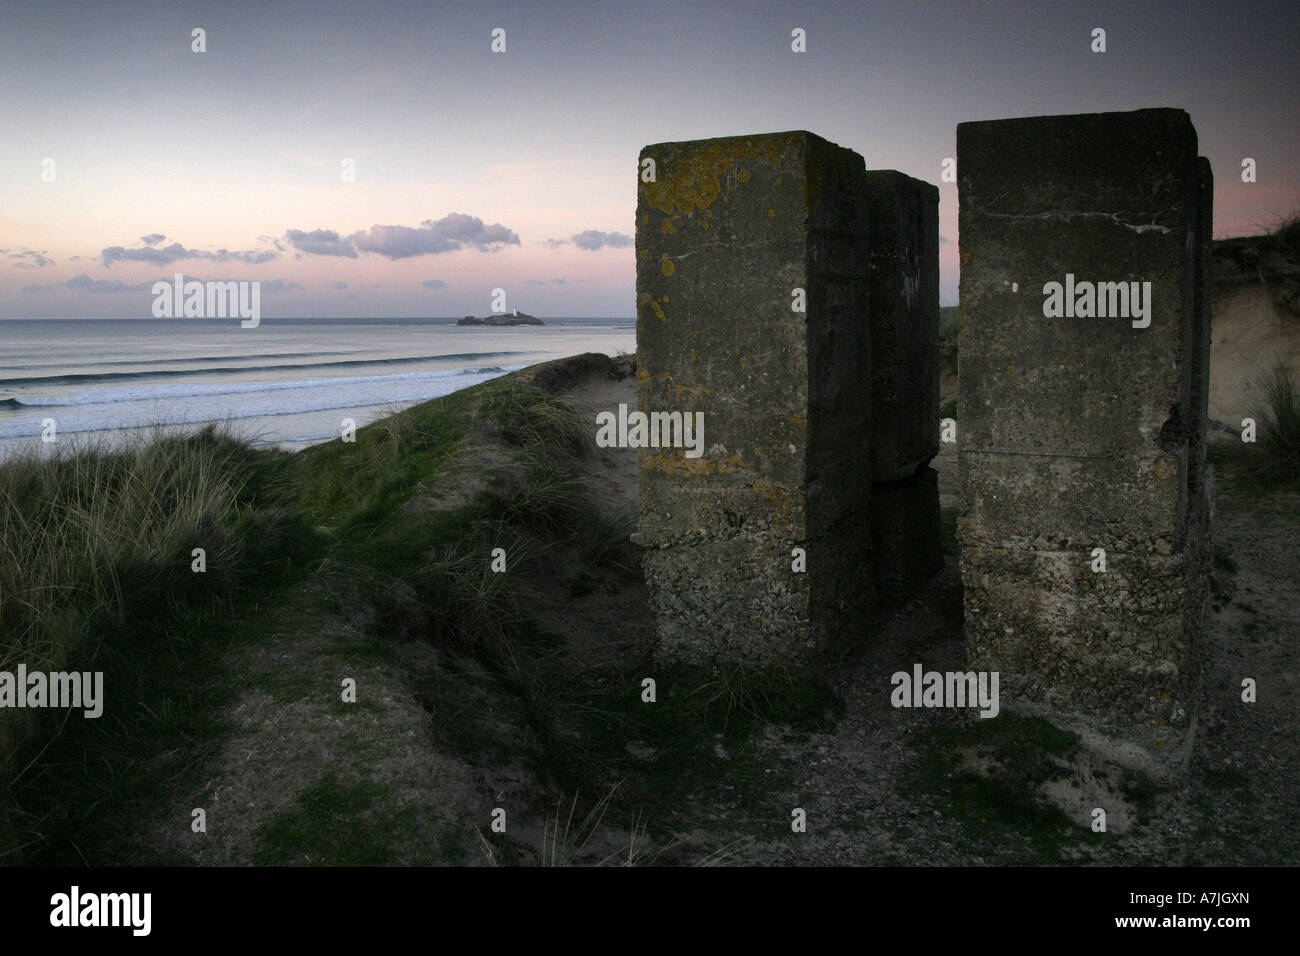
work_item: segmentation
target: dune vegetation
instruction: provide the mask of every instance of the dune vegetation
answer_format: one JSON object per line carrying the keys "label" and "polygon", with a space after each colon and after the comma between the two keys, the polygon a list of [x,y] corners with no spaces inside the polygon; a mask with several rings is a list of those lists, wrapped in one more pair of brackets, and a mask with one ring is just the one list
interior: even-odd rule
{"label": "dune vegetation", "polygon": [[[1025,756],[1023,740],[1064,755],[1075,745],[1032,720],[998,736],[985,726],[929,725],[929,714],[881,736],[883,696],[860,690],[891,641],[959,665],[964,652],[951,509],[945,513],[945,570],[918,604],[834,688],[729,668],[657,669],[630,498],[602,499],[596,489],[611,467],[565,390],[518,372],[387,416],[341,439],[292,453],[261,447],[217,427],[189,435],[155,434],[124,447],[73,446],[0,463],[0,669],[103,671],[107,702],[99,719],[66,710],[0,709],[0,865],[690,863],[791,861],[917,863],[1133,862],[1284,857],[1287,838],[1248,840],[1256,795],[1221,768],[1198,771],[1187,814],[1210,814],[1221,850],[1206,850],[1206,832],[1165,833],[1158,824],[1170,813],[1139,788],[1126,797],[1144,822],[1125,840],[1105,840],[1042,799],[1061,771],[1056,762]],[[1216,566],[1216,632],[1237,651],[1236,628],[1248,628],[1251,652],[1285,657],[1293,651],[1273,641],[1276,614],[1233,594],[1258,570],[1232,558],[1232,534],[1260,536],[1254,507],[1235,510],[1225,496]],[[1216,442],[1213,453],[1231,477],[1257,475],[1261,494],[1295,479],[1298,414],[1293,384],[1279,373],[1255,445]],[[806,839],[790,830],[791,806],[817,812],[820,837]],[[1254,724],[1212,738],[1206,752],[1249,750],[1235,741]],[[195,838],[189,817],[194,807],[209,809],[209,831]],[[512,813],[509,836],[489,830],[494,811]],[[991,770],[979,776],[957,758],[970,750]],[[356,679],[355,703],[340,697],[340,680]],[[653,673],[659,693],[647,706],[644,678]]]}
{"label": "dune vegetation", "polygon": [[[334,441],[293,454],[262,448],[213,426],[188,436],[154,434],[117,450],[86,445],[0,464],[0,669],[104,671],[107,703],[103,717],[87,721],[77,711],[0,710],[0,861],[8,864],[177,862],[134,836],[170,793],[194,787],[230,737],[229,704],[247,690],[229,662],[265,640],[272,618],[305,633],[340,606],[350,619],[363,619],[367,654],[391,662],[391,647],[416,642],[437,650],[439,666],[411,677],[423,697],[436,699],[437,735],[452,749],[484,762],[524,760],[532,774],[565,798],[550,825],[585,844],[595,820],[614,821],[636,836],[635,813],[677,791],[715,743],[708,726],[730,735],[753,731],[757,705],[821,720],[816,690],[720,672],[693,675],[693,694],[673,693],[651,725],[639,707],[641,662],[577,660],[556,627],[539,622],[538,609],[593,590],[640,587],[639,555],[629,541],[633,518],[595,508],[576,464],[592,454],[592,432],[568,404],[512,376],[407,409],[357,430],[354,442]],[[464,862],[510,862],[509,853],[451,842],[438,855],[409,854],[399,833],[370,834],[330,851],[337,799],[382,800],[370,784],[335,781],[293,812],[259,828],[253,862]],[[629,733],[665,754],[676,770],[656,783],[626,784],[637,763],[625,748]],[[279,673],[265,687],[280,696],[298,693],[293,673]],[[582,568],[557,596],[556,563]],[[509,573],[494,573],[492,556],[508,561]],[[195,571],[195,548],[204,549],[205,570]],[[565,855],[552,831],[550,857]]]}

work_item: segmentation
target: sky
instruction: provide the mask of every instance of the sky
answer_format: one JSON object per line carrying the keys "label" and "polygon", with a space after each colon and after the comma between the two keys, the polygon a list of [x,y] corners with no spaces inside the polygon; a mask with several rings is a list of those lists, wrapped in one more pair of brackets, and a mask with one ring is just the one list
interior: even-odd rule
{"label": "sky", "polygon": [[[1188,110],[1216,176],[1215,237],[1263,232],[1300,210],[1300,3],[1284,2],[875,2],[628,2],[514,3],[298,2],[26,3],[4,0],[0,63],[0,319],[151,317],[151,283],[180,273],[201,280],[260,280],[266,316],[457,316],[493,312],[492,289],[506,289],[506,307],[544,316],[635,316],[634,236],[638,153],[650,143],[804,129],[863,154],[868,169],[896,169],[940,186],[941,304],[956,304],[958,283],[957,184],[941,182],[943,160],[954,156],[957,123],[1022,116],[1175,107]],[[806,30],[806,53],[791,50],[793,29]],[[1092,52],[1094,28],[1106,30],[1106,52]],[[1255,160],[1256,182],[1240,181],[1245,158]],[[496,29],[504,30],[505,53],[490,49]],[[205,52],[193,51],[195,28],[205,31]]]}

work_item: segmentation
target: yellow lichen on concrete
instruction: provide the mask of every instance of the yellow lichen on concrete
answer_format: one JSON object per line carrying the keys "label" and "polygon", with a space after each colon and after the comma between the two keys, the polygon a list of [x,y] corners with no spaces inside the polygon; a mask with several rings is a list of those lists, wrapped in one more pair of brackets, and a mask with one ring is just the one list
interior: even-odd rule
{"label": "yellow lichen on concrete", "polygon": [[[774,166],[779,163],[788,141],[772,137],[753,139],[740,137],[716,140],[694,152],[679,156],[669,162],[657,162],[659,176],[655,182],[639,182],[643,197],[650,206],[668,215],[688,214],[697,209],[705,210],[723,194],[723,177],[741,162],[762,161]],[[750,174],[747,169],[741,169],[734,179],[741,183],[748,181]]]}
{"label": "yellow lichen on concrete", "polygon": [[782,485],[755,478],[750,487],[752,491],[759,497],[770,503],[777,514],[787,514],[791,509],[791,500],[789,489]]}
{"label": "yellow lichen on concrete", "polygon": [[670,474],[692,476],[723,474],[742,470],[744,466],[742,460],[738,455],[723,459],[695,458],[687,458],[678,450],[666,449],[647,456],[645,466],[647,470],[657,470]]}
{"label": "yellow lichen on concrete", "polygon": [[708,386],[698,385],[684,385],[673,383],[667,386],[677,394],[679,400],[684,399],[688,399],[697,394],[702,393],[708,393],[712,391]]}
{"label": "yellow lichen on concrete", "polygon": [[700,393],[707,393],[712,390],[708,387],[703,385],[689,384],[680,384],[673,379],[671,373],[664,372],[658,376],[660,387],[674,393],[678,400],[689,399]]}
{"label": "yellow lichen on concrete", "polygon": [[661,262],[661,271],[664,276],[669,276],[673,275],[675,271],[675,267],[671,260],[665,257]]}

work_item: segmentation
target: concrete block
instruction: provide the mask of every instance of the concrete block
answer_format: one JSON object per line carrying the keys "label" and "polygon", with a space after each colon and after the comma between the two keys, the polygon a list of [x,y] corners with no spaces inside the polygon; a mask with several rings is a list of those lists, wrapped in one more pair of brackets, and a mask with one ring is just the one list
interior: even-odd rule
{"label": "concrete block", "polygon": [[[1041,710],[1059,722],[1108,739],[1143,768],[1184,766],[1196,707],[1197,641],[1202,623],[1209,512],[1202,462],[1209,338],[1204,253],[1210,214],[1209,164],[1198,162],[1196,134],[1185,112],[1160,109],[960,124],[958,132],[961,261],[961,325],[959,339],[959,471],[963,508],[959,524],[970,666],[1000,671],[1005,706]],[[1094,567],[1097,548],[1105,550],[1106,571]]]}
{"label": "concrete block", "polygon": [[873,568],[880,607],[886,610],[898,608],[921,595],[932,576],[942,565],[938,475],[935,470],[925,467],[904,481],[873,485],[871,503],[874,558]]}
{"label": "concrete block", "polygon": [[[870,403],[862,384],[871,381],[865,167],[861,156],[804,131],[782,133],[651,145],[641,151],[641,170],[653,160],[654,182],[639,177],[637,217],[638,401],[641,411],[703,412],[705,455],[690,459],[678,448],[642,448],[639,465],[640,535],[664,662],[726,659],[799,669],[862,631],[870,607]],[[806,551],[806,571],[792,571],[794,548]]]}
{"label": "concrete block", "polygon": [[893,482],[912,477],[938,453],[939,349],[938,188],[893,170],[867,171],[868,214],[870,225],[870,280],[872,372],[872,475],[875,482]]}

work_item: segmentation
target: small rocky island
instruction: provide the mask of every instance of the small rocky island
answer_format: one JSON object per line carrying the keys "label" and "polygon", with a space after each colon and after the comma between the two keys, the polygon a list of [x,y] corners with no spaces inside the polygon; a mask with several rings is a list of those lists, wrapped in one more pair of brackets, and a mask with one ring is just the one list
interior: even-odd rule
{"label": "small rocky island", "polygon": [[485,325],[492,326],[545,325],[543,321],[532,315],[522,313],[516,308],[512,314],[494,314],[482,319],[472,316],[466,316],[457,322],[458,325],[465,326]]}

